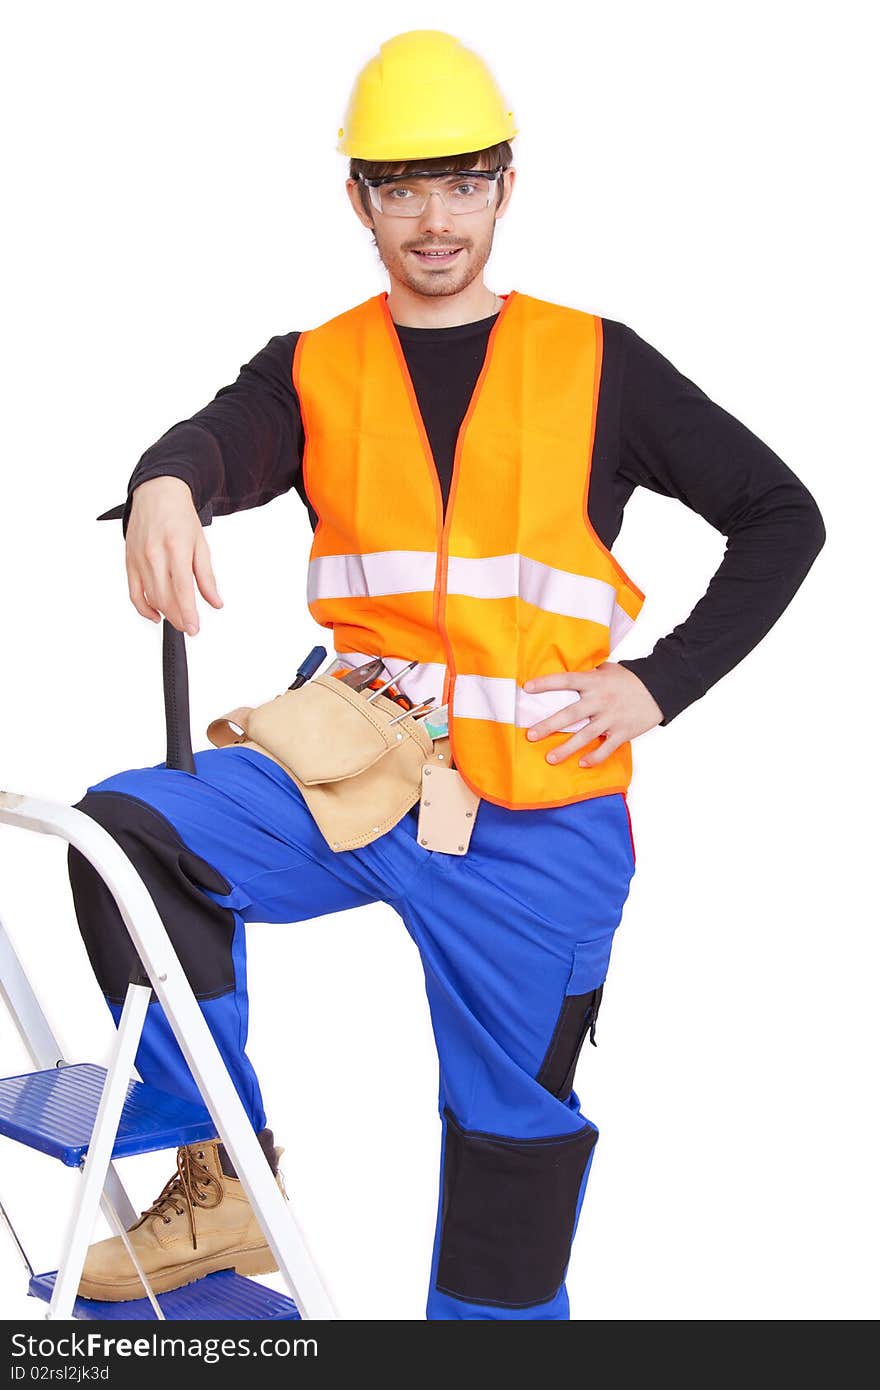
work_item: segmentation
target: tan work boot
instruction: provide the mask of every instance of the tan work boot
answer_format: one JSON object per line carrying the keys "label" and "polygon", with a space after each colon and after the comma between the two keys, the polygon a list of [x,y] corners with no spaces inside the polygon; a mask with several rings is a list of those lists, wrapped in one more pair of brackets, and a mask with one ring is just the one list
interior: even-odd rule
{"label": "tan work boot", "polygon": [[[177,1171],[154,1202],[129,1229],[131,1243],[155,1294],[184,1286],[215,1271],[230,1268],[245,1276],[274,1272],[278,1268],[239,1179],[228,1175],[224,1168],[234,1171],[219,1140],[198,1142],[177,1149]],[[90,1245],[77,1294],[85,1299],[117,1302],[146,1297],[144,1287],[120,1237],[115,1236]],[[273,1169],[284,1150],[273,1148]],[[275,1177],[283,1194],[283,1181],[279,1172]]]}

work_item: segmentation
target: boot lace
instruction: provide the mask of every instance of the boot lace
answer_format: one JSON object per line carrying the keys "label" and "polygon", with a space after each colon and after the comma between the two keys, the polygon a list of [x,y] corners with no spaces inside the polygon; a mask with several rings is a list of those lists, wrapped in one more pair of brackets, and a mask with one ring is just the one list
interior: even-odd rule
{"label": "boot lace", "polygon": [[169,1224],[172,1218],[168,1213],[172,1208],[177,1215],[182,1215],[185,1209],[188,1213],[193,1249],[197,1249],[195,1218],[195,1208],[212,1209],[219,1205],[223,1198],[223,1187],[208,1167],[197,1159],[195,1148],[181,1147],[177,1154],[177,1172],[166,1184],[159,1196],[141,1215],[140,1225],[149,1216],[160,1216],[165,1224]]}

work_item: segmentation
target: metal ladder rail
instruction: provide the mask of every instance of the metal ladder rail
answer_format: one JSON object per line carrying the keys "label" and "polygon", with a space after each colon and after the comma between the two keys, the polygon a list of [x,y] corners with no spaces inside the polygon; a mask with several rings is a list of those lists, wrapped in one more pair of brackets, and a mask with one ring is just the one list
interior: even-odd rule
{"label": "metal ladder rail", "polygon": [[[194,1078],[219,1135],[227,1149],[285,1281],[303,1319],[335,1319],[337,1314],[327,1289],[295,1219],[291,1205],[282,1196],[189,983],[146,886],[116,840],[93,819],[72,806],[0,790],[0,822],[61,837],[76,848],[92,863],[112,894],[147,975]],[[109,1072],[101,1104],[108,1116],[118,1101],[119,1069]],[[53,1297],[49,1317],[71,1317],[73,1298],[68,1288],[64,1306]],[[102,1186],[90,1172],[88,1157],[83,1179],[91,1178],[85,1196],[96,1203]],[[118,1088],[111,1094],[111,1082]]]}
{"label": "metal ladder rail", "polygon": [[[107,1074],[82,1170],[82,1182],[71,1212],[51,1301],[46,1315],[47,1319],[69,1319],[72,1315],[106,1174],[108,1170],[150,997],[150,987],[135,984],[129,986],[122,1012],[112,1059]],[[154,1313],[162,1312],[155,1300],[150,1297]]]}
{"label": "metal ladder rail", "polygon": [[[0,917],[0,997],[15,1025],[35,1070],[49,1070],[67,1065],[61,1046],[33,989],[4,923]],[[138,1218],[115,1164],[112,1161],[108,1167],[102,1196],[125,1230]],[[6,1220],[30,1274],[34,1272],[15,1230],[7,1215]]]}

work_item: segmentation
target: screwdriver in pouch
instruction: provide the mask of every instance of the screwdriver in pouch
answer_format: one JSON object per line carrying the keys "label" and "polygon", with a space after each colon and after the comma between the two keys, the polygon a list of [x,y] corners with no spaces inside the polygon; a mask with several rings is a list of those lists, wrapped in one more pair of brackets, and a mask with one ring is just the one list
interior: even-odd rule
{"label": "screwdriver in pouch", "polygon": [[389,728],[407,717],[420,718],[425,714],[429,712],[429,707],[437,697],[432,696],[418,705],[389,721]]}
{"label": "screwdriver in pouch", "polygon": [[419,663],[414,660],[399,671],[396,676],[392,676],[386,683],[378,688],[367,697],[367,702],[371,702],[391,686],[399,682],[401,676],[412,670]]}
{"label": "screwdriver in pouch", "polygon": [[287,689],[295,690],[312,677],[327,655],[326,649],[319,645],[314,647],[300,666],[294,681]]}

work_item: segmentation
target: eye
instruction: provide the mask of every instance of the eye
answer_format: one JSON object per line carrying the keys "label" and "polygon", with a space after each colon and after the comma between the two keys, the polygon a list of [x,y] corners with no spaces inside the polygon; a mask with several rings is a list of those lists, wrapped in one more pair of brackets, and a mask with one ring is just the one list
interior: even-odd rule
{"label": "eye", "polygon": [[[390,196],[395,200],[402,201],[408,198],[411,194],[412,190],[398,185],[394,187],[390,190]],[[396,195],[402,195],[399,197]]]}
{"label": "eye", "polygon": [[466,196],[477,191],[478,185],[474,182],[462,182],[455,186],[455,193]]}

